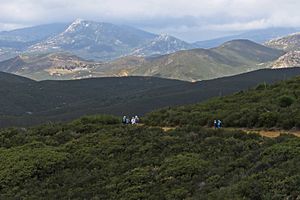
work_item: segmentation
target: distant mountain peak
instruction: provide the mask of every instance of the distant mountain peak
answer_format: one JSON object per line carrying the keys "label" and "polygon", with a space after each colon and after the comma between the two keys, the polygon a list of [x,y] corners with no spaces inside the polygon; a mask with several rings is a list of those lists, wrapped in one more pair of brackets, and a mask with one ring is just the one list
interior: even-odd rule
{"label": "distant mountain peak", "polygon": [[133,53],[133,55],[144,56],[158,55],[167,54],[173,53],[177,51],[184,50],[192,49],[195,47],[194,46],[186,42],[179,39],[168,34],[160,34],[155,38],[147,44],[140,48],[136,49]]}
{"label": "distant mountain peak", "polygon": [[300,32],[297,32],[286,36],[275,39],[273,39],[265,43],[265,45],[274,48],[281,49],[287,51],[291,51],[300,50]]}
{"label": "distant mountain peak", "polygon": [[163,34],[158,35],[157,39],[162,40],[168,40],[173,38],[175,38],[170,35],[166,33],[161,33]]}
{"label": "distant mountain peak", "polygon": [[92,22],[94,21],[89,21],[82,19],[79,18],[77,19],[70,24],[69,27],[61,34],[68,33],[77,32],[75,31],[79,28],[87,28],[91,25],[89,24],[99,24],[101,23]]}

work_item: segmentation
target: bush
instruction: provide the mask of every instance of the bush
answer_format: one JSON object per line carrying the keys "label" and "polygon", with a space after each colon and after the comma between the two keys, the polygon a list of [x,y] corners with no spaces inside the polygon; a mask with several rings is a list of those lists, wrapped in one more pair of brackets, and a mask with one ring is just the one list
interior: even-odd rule
{"label": "bush", "polygon": [[263,126],[268,128],[273,127],[276,125],[278,118],[278,113],[272,112],[266,112],[268,113],[264,113],[260,115],[259,120],[259,124],[260,122],[261,126]]}
{"label": "bush", "polygon": [[287,107],[288,107],[292,105],[294,101],[294,98],[290,96],[285,96],[287,95],[279,97],[279,106],[284,108]]}
{"label": "bush", "polygon": [[93,116],[85,116],[73,122],[74,125],[79,124],[87,125],[88,124],[93,124],[106,125],[110,125],[117,124],[121,123],[121,118],[118,118],[114,116],[110,115],[97,115]]}

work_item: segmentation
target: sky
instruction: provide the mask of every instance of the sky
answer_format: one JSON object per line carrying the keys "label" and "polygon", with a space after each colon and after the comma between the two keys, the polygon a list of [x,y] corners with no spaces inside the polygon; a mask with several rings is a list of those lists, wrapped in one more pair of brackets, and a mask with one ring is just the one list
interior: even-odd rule
{"label": "sky", "polygon": [[156,33],[167,33],[175,36],[190,42],[200,40],[204,40],[251,30],[273,27],[300,27],[300,0],[0,0],[0,31],[43,24],[61,22],[71,22],[77,18],[96,21],[130,25],[139,28]]}

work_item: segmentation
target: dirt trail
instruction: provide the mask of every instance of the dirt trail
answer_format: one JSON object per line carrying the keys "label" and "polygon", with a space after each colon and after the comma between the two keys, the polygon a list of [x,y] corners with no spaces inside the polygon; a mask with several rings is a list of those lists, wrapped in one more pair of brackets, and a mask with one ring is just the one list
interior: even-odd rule
{"label": "dirt trail", "polygon": [[[265,130],[255,129],[237,128],[225,128],[223,129],[230,130],[239,130],[244,131],[244,132],[249,134],[250,133],[257,133],[262,136],[271,138],[275,138],[279,136],[281,135],[279,134],[291,134],[297,137],[300,137],[300,131],[296,131],[278,130]],[[160,128],[165,132],[166,132],[174,130],[179,127],[158,127],[156,128]],[[146,126],[143,124],[139,124],[139,126]],[[214,129],[212,128],[206,128],[209,129]]]}

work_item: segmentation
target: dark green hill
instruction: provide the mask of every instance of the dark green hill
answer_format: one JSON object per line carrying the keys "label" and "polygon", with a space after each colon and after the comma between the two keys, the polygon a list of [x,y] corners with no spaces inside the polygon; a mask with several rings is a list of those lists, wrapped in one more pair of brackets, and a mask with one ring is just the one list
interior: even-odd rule
{"label": "dark green hill", "polygon": [[300,139],[292,136],[281,136],[275,139],[264,138],[258,135],[235,131],[213,130],[205,130],[196,125],[165,132],[159,128],[154,128],[143,126],[121,126],[118,118],[106,116],[96,116],[94,117],[85,117],[68,124],[50,124],[28,129],[9,129],[0,131],[0,199],[127,199],[135,200],[142,199],[161,199],[172,200],[187,199],[222,200],[243,199],[248,200],[259,199],[264,200],[299,199],[300,164],[299,153]]}
{"label": "dark green hill", "polygon": [[25,126],[42,123],[48,121],[61,121],[74,119],[83,115],[104,113],[105,114],[126,115],[142,115],[155,109],[171,106],[191,104],[203,101],[213,97],[226,95],[250,88],[264,82],[271,83],[281,80],[300,75],[300,68],[294,68],[290,69],[270,70],[261,70],[240,75],[212,80],[193,83],[149,77],[100,78],[69,81],[47,81],[37,82],[10,74],[0,73],[0,80],[1,84],[0,93],[0,127],[15,126]]}
{"label": "dark green hill", "polygon": [[193,124],[197,124],[203,126],[212,126],[215,119],[222,119],[224,126],[231,127],[246,127],[250,128],[261,127],[267,128],[300,129],[300,77],[294,78],[294,79],[282,81],[273,85],[269,85],[265,83],[259,85],[255,88],[247,91],[242,91],[230,96],[215,98],[199,104],[165,109],[152,113],[147,116],[147,122],[152,125],[173,126]]}

